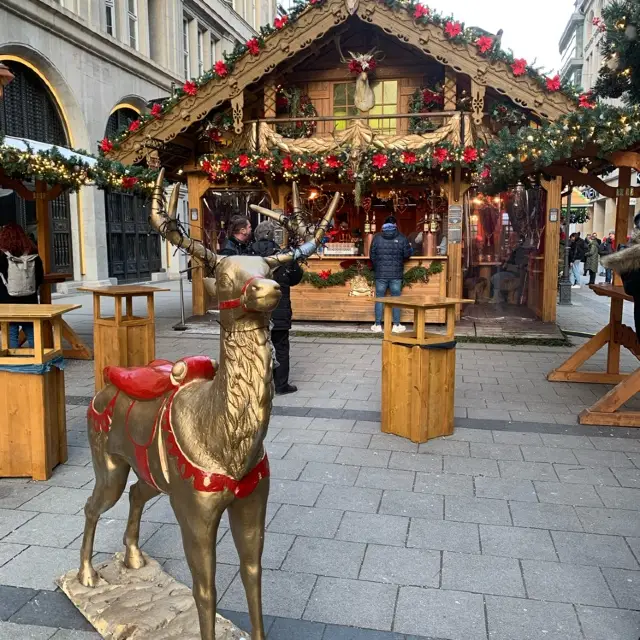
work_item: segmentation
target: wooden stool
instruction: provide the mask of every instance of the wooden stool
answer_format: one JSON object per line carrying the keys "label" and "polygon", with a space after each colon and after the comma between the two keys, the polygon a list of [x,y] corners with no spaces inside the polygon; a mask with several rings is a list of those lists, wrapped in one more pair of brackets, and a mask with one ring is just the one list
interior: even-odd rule
{"label": "wooden stool", "polygon": [[[454,340],[456,305],[474,302],[468,299],[407,297],[382,297],[375,300],[384,304],[384,336],[382,354],[382,399],[381,428],[383,432],[408,438],[414,442],[423,442],[436,437],[453,434],[454,425],[455,345]],[[412,309],[414,313],[414,331],[400,334],[392,334],[392,307]],[[425,310],[445,308],[447,322],[445,335],[425,332]]]}
{"label": "wooden stool", "polygon": [[[79,290],[93,293],[94,309],[94,367],[96,392],[104,387],[103,373],[105,366],[144,366],[155,359],[155,326],[154,293],[161,291],[169,291],[169,289],[137,285],[124,285],[96,288],[79,287]],[[147,316],[135,316],[133,312],[133,297],[147,297]],[[106,317],[101,315],[101,297],[114,298],[115,315]],[[123,298],[126,302],[126,311],[123,316]]]}
{"label": "wooden stool", "polygon": [[[31,477],[36,480],[47,480],[55,466],[67,460],[67,448],[64,375],[61,366],[63,362],[62,335],[62,314],[81,307],[77,305],[18,304],[14,305],[0,305],[0,327],[1,333],[0,358],[0,477]],[[34,348],[9,348],[9,323],[25,324],[32,323],[34,327]],[[44,323],[49,323],[53,330],[53,346],[45,346]]]}

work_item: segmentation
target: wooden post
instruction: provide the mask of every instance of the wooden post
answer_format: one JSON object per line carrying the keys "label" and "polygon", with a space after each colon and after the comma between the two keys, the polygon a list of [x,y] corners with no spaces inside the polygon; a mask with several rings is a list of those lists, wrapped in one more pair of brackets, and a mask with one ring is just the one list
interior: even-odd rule
{"label": "wooden post", "polygon": [[[626,242],[628,227],[631,174],[631,167],[619,167],[615,232],[616,243]],[[608,344],[607,363],[607,373],[620,373],[620,343],[615,341],[615,336],[612,336]],[[610,310],[610,326],[616,326],[622,322],[623,300],[612,298]],[[614,272],[614,285],[621,286],[622,282],[618,273]]]}
{"label": "wooden post", "polygon": [[[46,183],[40,180],[36,180],[35,189],[35,203],[37,223],[38,253],[42,261],[44,273],[47,274],[51,273],[50,240],[49,201]],[[44,283],[40,288],[40,304],[51,304],[51,285]]]}
{"label": "wooden post", "polygon": [[445,70],[444,97],[444,111],[451,111],[456,110],[457,94],[457,73],[448,67]]}
{"label": "wooden post", "polygon": [[[188,199],[190,230],[190,236],[196,240],[204,241],[204,222],[202,198],[210,186],[208,180],[200,171],[187,174]],[[200,317],[206,313],[207,305],[207,296],[204,284],[204,274],[203,269],[201,266],[192,270],[192,304],[193,314]],[[192,261],[192,266],[195,266],[195,261]]]}
{"label": "wooden post", "polygon": [[[556,318],[558,271],[558,263],[560,240],[562,177],[557,177],[548,181],[542,179],[541,184],[547,193],[544,243],[542,302],[541,318],[543,322],[555,322]],[[552,222],[550,213],[553,208],[556,213],[556,220]]]}

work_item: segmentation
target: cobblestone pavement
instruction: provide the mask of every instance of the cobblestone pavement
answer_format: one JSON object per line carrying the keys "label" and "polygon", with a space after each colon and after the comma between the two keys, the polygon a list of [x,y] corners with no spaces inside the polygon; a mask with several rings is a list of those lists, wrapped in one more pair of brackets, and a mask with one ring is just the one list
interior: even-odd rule
{"label": "cobblestone pavement", "polygon": [[[270,640],[638,640],[640,630],[640,434],[632,430],[577,426],[575,414],[605,392],[600,385],[546,383],[545,373],[565,359],[572,349],[459,345],[455,435],[420,445],[379,433],[380,342],[316,337],[295,339],[292,346],[293,381],[301,387],[297,394],[277,399],[268,436],[272,478],[265,556],[264,601]],[[47,483],[0,479],[0,640],[98,638],[54,585],[53,579],[77,564],[84,505],[93,483],[84,416],[93,387],[92,362],[70,362],[66,372],[70,456]],[[185,584],[190,582],[177,525],[165,496],[146,508],[142,530],[143,549]],[[236,554],[226,522],[221,527],[217,549],[219,605],[225,615],[248,629]],[[218,354],[216,340],[170,331],[177,314],[175,292],[159,298],[157,356],[171,359],[186,354]],[[127,512],[125,498],[100,521],[95,549],[100,558],[119,550]],[[81,332],[90,320],[89,305],[71,318]],[[597,307],[586,297],[591,321],[598,322]]]}

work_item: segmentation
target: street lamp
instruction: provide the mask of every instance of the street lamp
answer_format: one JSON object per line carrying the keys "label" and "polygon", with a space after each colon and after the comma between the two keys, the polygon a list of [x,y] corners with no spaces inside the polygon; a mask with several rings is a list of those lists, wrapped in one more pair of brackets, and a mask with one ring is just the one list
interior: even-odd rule
{"label": "street lamp", "polygon": [[569,272],[569,263],[570,243],[569,236],[571,209],[571,202],[574,183],[570,182],[567,197],[567,204],[564,228],[565,232],[564,262],[563,273],[559,283],[559,305],[571,305],[571,284]]}
{"label": "street lamp", "polygon": [[3,95],[3,88],[11,82],[14,78],[14,76],[10,69],[7,66],[0,62],[0,99]]}

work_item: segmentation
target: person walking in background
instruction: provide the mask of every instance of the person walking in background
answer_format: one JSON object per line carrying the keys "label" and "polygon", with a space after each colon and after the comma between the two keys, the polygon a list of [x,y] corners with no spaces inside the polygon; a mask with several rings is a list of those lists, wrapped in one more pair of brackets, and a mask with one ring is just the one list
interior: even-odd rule
{"label": "person walking in background", "polygon": [[[370,251],[370,258],[373,264],[375,279],[375,293],[378,298],[384,297],[388,289],[392,296],[401,296],[404,271],[404,263],[412,254],[411,246],[407,238],[398,231],[396,217],[388,216],[382,227],[382,232],[376,235],[372,243]],[[375,321],[371,328],[372,331],[377,333],[382,332],[382,323],[383,307],[382,303],[375,303]],[[405,327],[400,322],[400,308],[393,308],[392,314],[393,320],[392,333],[401,333],[405,331]]]}
{"label": "person walking in background", "polygon": [[[600,248],[600,255],[599,253],[601,259],[607,256],[612,254],[615,250],[615,236],[613,231],[610,231],[607,238],[603,239]],[[610,269],[605,267],[605,284],[611,284],[613,279],[613,271]]]}
{"label": "person walking in background", "polygon": [[570,247],[570,260],[572,288],[580,288],[583,273],[582,270],[582,262],[584,261],[586,250],[585,242],[580,236],[579,232],[571,234],[570,239],[571,243]]}
{"label": "person walking in background", "polygon": [[252,229],[250,220],[244,216],[235,216],[230,219],[228,230],[228,237],[220,255],[230,256],[231,255],[250,255],[251,251],[250,247],[251,233]]}
{"label": "person walking in background", "polygon": [[[281,298],[271,317],[272,324],[271,337],[275,352],[278,365],[274,368],[273,373],[276,395],[282,395],[297,392],[297,387],[289,383],[290,363],[290,347],[289,334],[292,324],[292,311],[290,295],[290,287],[297,285],[303,277],[303,271],[299,264],[295,261],[274,270],[272,277],[280,286]],[[275,224],[268,220],[258,224],[255,230],[255,241],[250,247],[252,254],[264,257],[274,255],[280,251],[280,246],[274,241]]]}
{"label": "person walking in background", "polygon": [[594,233],[592,236],[587,236],[586,243],[587,248],[585,254],[585,275],[589,274],[589,284],[595,284],[595,279],[598,271],[599,261],[598,244]]}
{"label": "person walking in background", "polygon": [[[0,229],[0,304],[38,304],[38,290],[44,279],[43,264],[38,254],[36,245],[32,242],[21,227],[15,223],[9,223]],[[19,333],[21,327],[26,337],[25,346],[33,348],[34,344],[34,331],[32,323],[15,324],[9,324],[9,346],[14,349],[19,347]]]}

